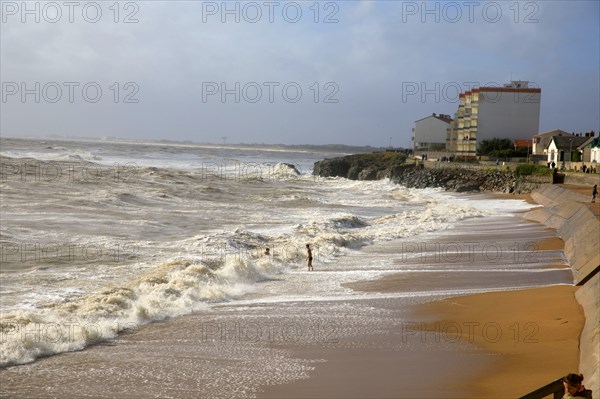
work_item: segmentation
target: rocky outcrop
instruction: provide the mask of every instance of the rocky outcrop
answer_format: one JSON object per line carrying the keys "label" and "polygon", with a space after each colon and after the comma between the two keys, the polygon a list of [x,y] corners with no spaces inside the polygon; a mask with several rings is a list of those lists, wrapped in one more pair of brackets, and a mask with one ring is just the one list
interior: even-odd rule
{"label": "rocky outcrop", "polygon": [[420,168],[414,168],[411,170],[407,170],[402,174],[394,177],[392,180],[407,187],[417,188],[440,187],[457,192],[478,191],[513,192],[516,185],[517,177],[512,173],[507,171],[475,169],[455,168],[428,169]]}
{"label": "rocky outcrop", "polygon": [[358,154],[341,157],[321,160],[315,163],[313,173],[314,175],[324,177],[342,177],[354,180],[377,180],[390,177],[394,169],[402,166],[406,158],[405,154],[392,152],[378,152],[380,153]]}
{"label": "rocky outcrop", "polygon": [[520,194],[521,193],[529,193],[541,185],[551,182],[551,177],[525,176],[517,176],[513,171],[496,169],[469,168],[465,166],[426,168],[422,165],[408,164],[403,164],[404,158],[402,154],[375,153],[371,154],[361,154],[337,158],[327,159],[315,163],[314,174],[323,177],[343,177],[354,180],[376,180],[389,177],[393,182],[412,188],[439,187],[458,192],[488,191]]}

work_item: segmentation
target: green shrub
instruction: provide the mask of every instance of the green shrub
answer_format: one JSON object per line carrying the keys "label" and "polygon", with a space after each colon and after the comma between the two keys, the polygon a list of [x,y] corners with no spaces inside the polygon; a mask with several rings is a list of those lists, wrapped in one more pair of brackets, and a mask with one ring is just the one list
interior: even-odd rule
{"label": "green shrub", "polygon": [[548,175],[552,174],[553,170],[545,166],[536,164],[523,164],[517,166],[515,171],[518,176],[537,175]]}

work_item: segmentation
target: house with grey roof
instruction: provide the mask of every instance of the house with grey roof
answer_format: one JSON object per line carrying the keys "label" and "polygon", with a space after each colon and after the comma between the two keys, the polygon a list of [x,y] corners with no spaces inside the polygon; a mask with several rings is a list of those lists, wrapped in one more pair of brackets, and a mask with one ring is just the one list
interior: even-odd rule
{"label": "house with grey roof", "polygon": [[556,136],[564,136],[575,137],[575,135],[559,129],[556,129],[551,131],[534,135],[533,134],[532,141],[532,155],[547,155],[546,150],[552,138]]}
{"label": "house with grey roof", "polygon": [[547,156],[547,162],[550,163],[554,162],[557,166],[558,165],[566,161],[571,162],[578,162],[580,158],[580,154],[578,150],[578,147],[586,142],[590,138],[579,136],[570,135],[566,136],[553,136],[546,148]]}

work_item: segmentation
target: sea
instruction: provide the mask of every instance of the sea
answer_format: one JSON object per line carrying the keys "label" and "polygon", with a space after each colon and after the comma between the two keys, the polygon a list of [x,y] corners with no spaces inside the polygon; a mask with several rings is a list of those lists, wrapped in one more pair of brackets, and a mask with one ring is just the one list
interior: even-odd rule
{"label": "sea", "polygon": [[[108,388],[106,397],[256,397],[261,386],[283,384],[310,377],[317,361],[296,358],[278,343],[300,345],[349,345],[350,339],[366,331],[377,332],[390,316],[372,304],[383,301],[397,308],[453,296],[572,283],[572,275],[562,251],[540,250],[535,243],[554,234],[517,216],[535,206],[524,201],[479,194],[446,193],[440,189],[410,189],[386,180],[362,181],[312,176],[315,161],[342,155],[327,148],[304,150],[294,147],[181,144],[166,142],[133,142],[2,138],[0,142],[0,378],[4,397],[91,397]],[[404,276],[406,282],[394,291],[360,290],[352,287],[357,282],[385,280],[389,276]],[[173,358],[137,368],[128,361],[149,359],[169,347]],[[312,248],[314,271],[307,270],[307,244]],[[189,371],[189,376],[168,374],[171,367]],[[189,350],[187,354],[168,346],[175,341]],[[138,387],[134,394],[118,388],[129,383]],[[293,321],[278,325],[278,317],[293,317]],[[187,346],[192,335],[196,340],[194,346]],[[204,345],[201,356],[193,352]]]}

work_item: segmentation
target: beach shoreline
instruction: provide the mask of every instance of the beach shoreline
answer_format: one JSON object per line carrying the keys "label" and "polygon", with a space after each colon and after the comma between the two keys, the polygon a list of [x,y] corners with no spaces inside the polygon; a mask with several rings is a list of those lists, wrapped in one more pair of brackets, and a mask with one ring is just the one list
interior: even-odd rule
{"label": "beach shoreline", "polygon": [[[578,370],[579,354],[579,337],[583,324],[583,313],[574,296],[575,287],[564,285],[511,291],[487,293],[455,297],[413,306],[405,321],[387,334],[362,336],[356,339],[371,342],[371,348],[326,348],[286,347],[298,358],[317,360],[309,378],[281,385],[263,386],[258,398],[433,398],[497,398],[520,397],[552,381],[569,372]],[[411,363],[411,372],[404,375],[397,373]],[[393,349],[396,345],[406,345],[407,351]],[[442,369],[445,378],[438,378]],[[548,308],[549,301],[557,305]]]}
{"label": "beach shoreline", "polygon": [[[539,288],[528,288],[453,297],[410,306],[408,321],[402,324],[402,334],[397,340],[417,339],[425,348],[445,343],[458,347],[464,361],[471,354],[485,354],[473,362],[479,365],[473,368],[463,362],[458,364],[459,368],[471,370],[468,379],[455,374],[456,365],[447,364],[449,380],[443,382],[435,397],[492,398],[520,397],[570,372],[579,370],[579,338],[585,322],[583,310],[575,297],[576,287],[572,285],[557,285]],[[381,377],[390,371],[394,363],[389,359],[399,354],[391,352],[375,353],[371,351],[358,358],[356,353],[330,353],[329,361],[338,366],[325,363],[316,364],[316,369],[309,379],[297,381],[290,384],[265,387],[259,398],[342,397],[432,397],[407,392],[404,385],[397,383],[403,379],[392,375],[387,379]],[[384,293],[401,292],[406,289],[404,278],[400,274],[374,280],[349,283],[349,287],[359,291]],[[564,241],[552,230],[552,236],[535,240],[535,251],[564,251]],[[494,198],[523,200],[536,205],[530,195],[515,196],[491,194]],[[340,379],[339,374],[345,374],[349,377],[336,388],[331,384]],[[431,383],[426,369],[422,379],[417,378],[416,383]],[[316,354],[296,349],[296,355],[310,357]],[[379,355],[383,360],[378,363],[371,359]],[[365,374],[355,373],[364,366]],[[521,219],[525,223],[539,223]],[[362,337],[368,341],[374,337]],[[431,357],[432,353],[420,353]],[[433,365],[430,359],[424,362]],[[361,384],[354,384],[357,378]]]}

